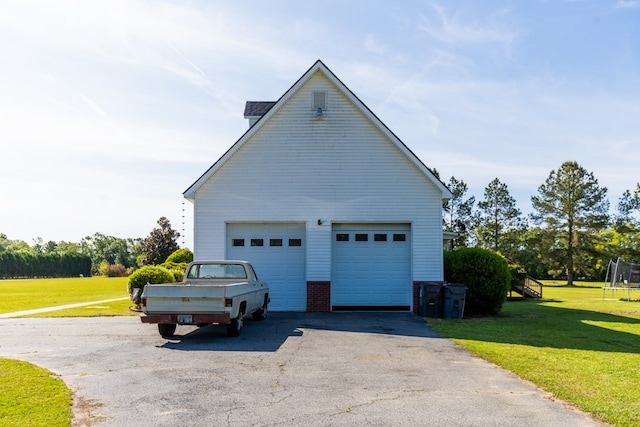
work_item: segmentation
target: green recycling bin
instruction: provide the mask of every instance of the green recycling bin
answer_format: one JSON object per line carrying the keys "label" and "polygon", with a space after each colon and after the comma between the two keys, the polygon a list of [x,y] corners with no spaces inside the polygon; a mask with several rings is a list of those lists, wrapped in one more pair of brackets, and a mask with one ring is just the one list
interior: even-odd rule
{"label": "green recycling bin", "polygon": [[420,284],[419,299],[419,315],[424,317],[437,318],[441,316],[442,299],[441,297],[442,285],[434,282]]}
{"label": "green recycling bin", "polygon": [[443,318],[450,319],[461,319],[463,318],[467,287],[462,284],[447,284],[442,286],[443,300]]}

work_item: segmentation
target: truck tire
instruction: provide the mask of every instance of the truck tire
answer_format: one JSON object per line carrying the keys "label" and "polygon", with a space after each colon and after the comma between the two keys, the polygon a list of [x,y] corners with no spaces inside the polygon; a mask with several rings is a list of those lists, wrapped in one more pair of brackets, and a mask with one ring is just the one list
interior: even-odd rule
{"label": "truck tire", "polygon": [[158,328],[159,332],[162,337],[168,337],[173,336],[176,330],[176,324],[158,324]]}
{"label": "truck tire", "polygon": [[252,316],[253,320],[259,321],[264,320],[267,318],[268,310],[268,306],[267,301],[265,301],[262,307],[253,313]]}
{"label": "truck tire", "polygon": [[231,320],[230,324],[227,325],[227,332],[228,336],[235,337],[239,336],[241,332],[243,325],[243,314],[241,311],[237,317]]}

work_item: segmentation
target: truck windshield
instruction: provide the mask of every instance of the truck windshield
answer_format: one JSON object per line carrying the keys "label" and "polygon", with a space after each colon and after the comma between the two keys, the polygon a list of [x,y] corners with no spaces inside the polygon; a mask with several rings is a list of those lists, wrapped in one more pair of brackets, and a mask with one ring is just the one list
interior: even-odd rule
{"label": "truck windshield", "polygon": [[247,277],[244,267],[239,264],[226,264],[219,263],[215,264],[197,264],[192,266],[188,273],[187,278],[223,279],[246,279]]}

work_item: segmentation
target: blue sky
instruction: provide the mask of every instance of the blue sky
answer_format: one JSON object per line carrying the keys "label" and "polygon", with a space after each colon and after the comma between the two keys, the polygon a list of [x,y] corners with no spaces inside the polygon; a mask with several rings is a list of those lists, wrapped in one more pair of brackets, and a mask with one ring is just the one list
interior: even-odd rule
{"label": "blue sky", "polygon": [[146,237],[161,216],[167,216],[188,247],[192,240],[192,206],[181,195],[249,126],[242,114],[246,100],[276,100],[319,58],[428,166],[438,169],[445,183],[452,175],[468,183],[470,195],[481,201],[485,186],[496,177],[506,184],[523,212],[531,212],[530,198],[551,172],[567,160],[576,160],[608,188],[612,207],[625,189],[634,189],[640,177],[640,0],[461,1],[240,1],[44,1],[4,0],[0,12],[0,233],[32,243],[33,239],[77,241],[96,232],[119,237]]}

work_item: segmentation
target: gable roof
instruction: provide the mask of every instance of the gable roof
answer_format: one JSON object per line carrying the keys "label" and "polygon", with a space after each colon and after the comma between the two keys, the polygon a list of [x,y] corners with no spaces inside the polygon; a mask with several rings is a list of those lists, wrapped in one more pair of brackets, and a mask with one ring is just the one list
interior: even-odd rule
{"label": "gable roof", "polygon": [[[183,193],[184,197],[189,200],[194,200],[197,189],[205,182],[249,139],[265,123],[318,71],[322,72],[372,123],[393,142],[395,146],[407,156],[438,188],[442,193],[442,199],[450,199],[452,194],[445,184],[384,124],[355,94],[340,81],[337,77],[321,60],[317,60],[275,103],[269,102],[247,102],[245,109],[245,117],[249,117],[247,112],[256,113],[260,111],[264,112],[257,122],[252,126],[205,172]],[[257,117],[257,114],[250,117]]]}

